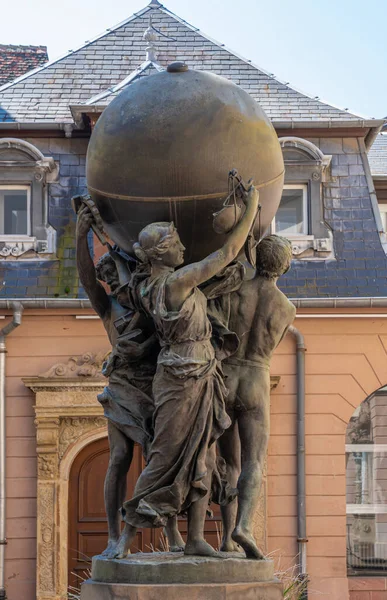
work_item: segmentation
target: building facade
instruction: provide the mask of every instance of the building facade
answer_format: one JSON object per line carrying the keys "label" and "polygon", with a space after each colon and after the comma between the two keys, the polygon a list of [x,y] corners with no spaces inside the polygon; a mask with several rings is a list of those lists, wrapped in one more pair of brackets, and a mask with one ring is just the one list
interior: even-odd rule
{"label": "building facade", "polygon": [[[100,551],[106,536],[101,485],[108,455],[105,423],[95,396],[104,385],[99,369],[109,346],[103,327],[90,307],[78,280],[75,262],[75,222],[70,203],[72,195],[86,193],[85,164],[88,141],[95,122],[108,103],[127,86],[176,60],[184,60],[190,68],[212,71],[242,86],[261,104],[276,129],[282,147],[286,169],[284,194],[272,230],[292,240],[293,268],[279,283],[298,308],[296,324],[305,342],[306,564],[311,598],[324,594],[335,600],[380,600],[387,596],[387,534],[384,523],[387,504],[383,484],[387,409],[383,387],[387,386],[387,264],[386,249],[387,155],[383,120],[366,119],[331,106],[299,92],[213,40],[153,0],[149,6],[63,58],[40,67],[0,87],[0,306],[5,322],[11,317],[15,298],[25,305],[21,325],[6,337],[6,513],[5,586],[8,599],[65,600],[69,583],[75,585],[73,574],[85,570],[85,557]],[[281,571],[298,562],[297,497],[297,401],[299,397],[295,339],[289,334],[279,347],[272,364],[271,433],[266,478],[254,530],[267,552],[273,554]],[[162,543],[157,535],[137,539],[138,547],[146,550]],[[219,517],[207,522],[207,536],[216,545]],[[141,467],[141,457],[138,453],[128,485],[132,485]],[[89,239],[96,258],[104,251],[95,240]]]}

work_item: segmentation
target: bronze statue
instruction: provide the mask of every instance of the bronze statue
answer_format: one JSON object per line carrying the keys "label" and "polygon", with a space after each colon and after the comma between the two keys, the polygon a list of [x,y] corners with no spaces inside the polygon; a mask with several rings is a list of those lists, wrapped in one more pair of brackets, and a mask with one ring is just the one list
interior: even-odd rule
{"label": "bronze statue", "polygon": [[[152,439],[152,422],[154,407],[152,396],[152,382],[156,367],[156,357],[159,349],[151,321],[131,307],[120,305],[120,299],[126,299],[120,292],[120,283],[115,262],[109,253],[104,255],[95,267],[91,258],[88,244],[87,235],[94,222],[94,217],[88,205],[82,204],[78,213],[76,238],[78,271],[81,282],[95,310],[102,320],[113,348],[102,372],[110,379],[104,391],[98,398],[104,409],[104,413],[108,420],[108,431],[110,450],[110,459],[105,481],[105,503],[109,532],[108,545],[102,555],[113,558],[120,533],[120,516],[119,511],[126,497],[126,481],[133,455],[134,443],[140,443],[146,458]],[[166,533],[171,551],[178,551],[184,549],[184,543],[178,530],[176,517],[166,522]],[[130,272],[126,264],[124,275],[121,270],[121,278],[125,277],[128,282],[130,278]],[[110,288],[109,295],[98,280],[105,282]]]}
{"label": "bronze statue", "polygon": [[226,413],[224,401],[226,390],[211,341],[211,327],[207,315],[207,299],[197,287],[215,275],[235,259],[243,246],[256,216],[258,205],[258,194],[253,186],[246,196],[246,212],[221,249],[199,262],[181,267],[184,261],[184,249],[173,223],[153,223],[142,230],[135,248],[136,255],[143,261],[150,263],[150,275],[137,284],[134,282],[128,292],[132,292],[143,309],[153,320],[161,348],[153,384],[153,395],[155,404],[154,435],[147,465],[138,479],[133,498],[124,503],[122,511],[125,527],[117,547],[117,558],[125,557],[138,527],[157,527],[165,524],[167,519],[184,511],[188,512],[188,533],[185,554],[208,556],[219,556],[203,537],[204,523],[209,502],[215,461],[215,442],[231,423]]}
{"label": "bronze statue", "polygon": [[277,279],[289,269],[292,257],[290,242],[284,238],[273,235],[262,239],[256,249],[256,269],[254,277],[243,282],[239,289],[231,294],[228,327],[238,335],[240,342],[238,350],[222,362],[229,393],[226,399],[226,405],[232,424],[217,441],[221,455],[226,461],[230,484],[238,486],[238,498],[227,506],[222,507],[223,530],[222,551],[236,551],[240,544],[248,558],[260,559],[264,558],[253,537],[252,528],[254,514],[257,509],[262,479],[262,471],[266,455],[270,428],[270,382],[269,367],[273,352],[285,335],[295,316],[295,307],[277,287]]}

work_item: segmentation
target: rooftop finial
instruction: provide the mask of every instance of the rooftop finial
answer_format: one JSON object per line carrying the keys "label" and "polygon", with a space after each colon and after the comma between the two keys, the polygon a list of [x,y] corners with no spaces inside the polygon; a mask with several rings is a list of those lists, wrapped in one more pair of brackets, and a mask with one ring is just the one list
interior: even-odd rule
{"label": "rooftop finial", "polygon": [[149,20],[149,26],[145,31],[143,35],[143,40],[147,41],[146,54],[146,60],[154,62],[157,60],[157,51],[154,42],[158,39],[158,35],[152,24],[152,15],[150,15]]}
{"label": "rooftop finial", "polygon": [[162,6],[162,4],[157,0],[151,0],[151,1],[148,6],[152,8],[158,8]]}

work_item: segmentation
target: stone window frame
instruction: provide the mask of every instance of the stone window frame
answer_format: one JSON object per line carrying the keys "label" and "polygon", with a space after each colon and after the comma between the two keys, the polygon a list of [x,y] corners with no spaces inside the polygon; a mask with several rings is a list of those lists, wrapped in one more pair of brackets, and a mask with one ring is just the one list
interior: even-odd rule
{"label": "stone window frame", "polygon": [[329,169],[333,155],[326,155],[314,144],[308,140],[293,136],[279,138],[285,165],[285,185],[307,185],[307,203],[308,233],[288,236],[292,244],[293,257],[300,260],[325,260],[333,258],[333,234],[324,219],[323,190],[323,184],[329,176]]}
{"label": "stone window frame", "polygon": [[56,244],[56,231],[48,222],[48,184],[57,180],[59,170],[53,158],[44,156],[40,150],[32,144],[22,139],[16,138],[0,138],[0,184],[3,188],[7,186],[27,186],[30,190],[30,235],[0,235],[0,259],[17,259],[28,252],[28,258],[43,258],[43,255],[50,255],[55,252]]}

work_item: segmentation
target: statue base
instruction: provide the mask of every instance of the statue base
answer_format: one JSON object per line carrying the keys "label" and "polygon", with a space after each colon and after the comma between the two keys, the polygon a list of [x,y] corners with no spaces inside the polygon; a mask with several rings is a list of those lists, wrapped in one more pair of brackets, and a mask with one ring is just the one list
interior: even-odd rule
{"label": "statue base", "polygon": [[274,576],[274,566],[272,560],[258,561],[246,559],[240,553],[219,553],[220,558],[210,558],[195,556],[186,556],[182,553],[142,553],[132,555],[126,560],[109,560],[101,556],[93,557],[92,578],[81,585],[81,600],[120,600],[124,598],[134,600],[283,600],[283,586]]}
{"label": "statue base", "polygon": [[283,600],[283,585],[277,581],[269,582],[222,584],[191,584],[187,585],[177,584],[144,585],[130,584],[109,584],[96,582],[89,580],[81,585],[81,600],[208,600]]}

